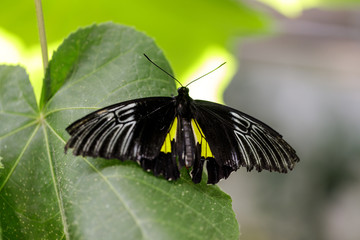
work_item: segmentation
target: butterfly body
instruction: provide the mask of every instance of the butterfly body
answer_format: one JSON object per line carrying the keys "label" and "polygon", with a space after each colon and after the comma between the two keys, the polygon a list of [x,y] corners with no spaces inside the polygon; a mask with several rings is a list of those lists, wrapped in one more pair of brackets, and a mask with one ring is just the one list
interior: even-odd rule
{"label": "butterfly body", "polygon": [[186,166],[187,168],[192,167],[196,157],[196,148],[195,139],[192,127],[191,119],[195,119],[194,118],[191,107],[194,101],[190,97],[188,93],[188,88],[180,87],[178,90],[178,94],[175,98],[175,102],[176,108],[175,116],[178,120],[177,121],[177,128],[175,144],[176,154],[174,154],[178,156],[180,164]]}
{"label": "butterfly body", "polygon": [[222,178],[226,178],[234,171],[245,166],[249,172],[255,167],[258,171],[265,170],[284,172],[293,168],[295,162],[299,161],[294,150],[282,138],[276,131],[260,121],[244,113],[226,106],[211,102],[199,100],[193,100],[189,95],[189,88],[180,86],[177,97],[155,97],[136,99],[112,105],[94,112],[76,121],[66,129],[71,136],[65,147],[65,152],[69,148],[73,148],[73,154],[77,155],[137,161],[145,170],[151,171],[156,175],[161,175],[170,180],[177,180],[180,176],[180,170],[183,166],[191,170],[192,180],[196,183],[201,181],[203,168],[206,162],[208,177],[208,183],[215,184]]}

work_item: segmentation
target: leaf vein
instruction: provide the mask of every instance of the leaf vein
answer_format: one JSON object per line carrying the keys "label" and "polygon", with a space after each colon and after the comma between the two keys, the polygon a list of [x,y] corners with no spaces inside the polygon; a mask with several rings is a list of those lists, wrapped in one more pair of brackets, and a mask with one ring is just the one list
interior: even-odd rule
{"label": "leaf vein", "polygon": [[34,137],[39,128],[39,126],[38,124],[30,136],[28,140],[21,151],[18,157],[15,161],[8,174],[5,178],[0,187],[0,192],[1,192],[3,188],[6,184],[15,170],[19,162],[26,150],[30,144],[31,141]]}
{"label": "leaf vein", "polygon": [[61,189],[57,180],[56,175],[54,171],[54,167],[52,161],[53,161],[51,155],[50,151],[50,147],[48,139],[48,135],[45,126],[43,129],[46,145],[47,154],[49,162],[49,166],[53,183],[54,184],[54,188],[56,195],[60,212],[63,225],[64,229],[64,232],[66,239],[70,239],[69,233],[68,230],[68,226],[65,213],[63,199],[62,201],[62,196],[59,191],[61,191]]}
{"label": "leaf vein", "polygon": [[33,125],[37,124],[37,121],[32,121],[34,122],[31,122],[25,125],[21,126],[18,128],[12,130],[12,131],[5,134],[1,136],[0,135],[0,140],[10,136],[20,131],[32,126]]}

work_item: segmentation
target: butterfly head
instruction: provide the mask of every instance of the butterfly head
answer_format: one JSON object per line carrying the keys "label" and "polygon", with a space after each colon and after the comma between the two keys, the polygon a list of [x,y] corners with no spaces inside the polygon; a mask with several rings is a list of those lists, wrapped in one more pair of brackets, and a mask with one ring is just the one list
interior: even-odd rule
{"label": "butterfly head", "polygon": [[177,91],[178,91],[178,95],[183,96],[189,96],[189,89],[186,87],[182,87],[184,86],[180,87],[179,87]]}

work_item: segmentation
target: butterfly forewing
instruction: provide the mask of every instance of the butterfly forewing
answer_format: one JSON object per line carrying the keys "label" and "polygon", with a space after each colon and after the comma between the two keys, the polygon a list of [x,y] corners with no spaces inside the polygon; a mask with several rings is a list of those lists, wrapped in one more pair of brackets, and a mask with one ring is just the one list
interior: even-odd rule
{"label": "butterfly forewing", "polygon": [[175,110],[173,98],[167,97],[158,97],[154,98],[146,98],[129,101],[109,106],[92,113],[73,123],[66,130],[70,133],[71,137],[64,149],[74,148],[73,153],[77,155],[108,158],[117,158],[121,160],[129,160],[142,161],[142,159],[153,159],[159,155],[159,152],[167,134],[170,126],[175,117]]}

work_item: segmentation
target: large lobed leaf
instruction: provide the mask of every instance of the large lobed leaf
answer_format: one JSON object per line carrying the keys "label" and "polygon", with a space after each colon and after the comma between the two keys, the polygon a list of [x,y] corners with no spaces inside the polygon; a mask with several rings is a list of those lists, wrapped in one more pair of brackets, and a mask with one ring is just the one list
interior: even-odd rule
{"label": "large lobed leaf", "polygon": [[209,186],[204,183],[194,185],[183,169],[182,178],[175,182],[169,182],[144,171],[134,162],[75,157],[70,154],[64,155],[64,145],[69,136],[64,129],[73,121],[94,110],[107,105],[125,100],[148,96],[169,96],[176,93],[174,81],[146,61],[143,56],[144,52],[171,73],[170,67],[162,53],[150,38],[130,28],[109,23],[89,27],[78,31],[65,40],[53,57],[46,74],[40,106],[38,109],[27,74],[21,67],[7,66],[0,66],[0,154],[4,168],[0,170],[0,238],[9,239],[238,239],[239,235],[238,225],[231,207],[231,199],[216,186]]}

